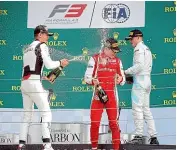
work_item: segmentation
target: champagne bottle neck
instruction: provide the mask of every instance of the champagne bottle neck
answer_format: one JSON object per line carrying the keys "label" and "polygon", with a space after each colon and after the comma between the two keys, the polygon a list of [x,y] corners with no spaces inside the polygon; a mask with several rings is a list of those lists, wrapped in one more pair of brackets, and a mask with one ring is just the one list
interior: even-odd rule
{"label": "champagne bottle neck", "polygon": [[103,88],[99,85],[97,85],[97,89],[100,90]]}
{"label": "champagne bottle neck", "polygon": [[64,68],[61,66],[58,67],[60,71],[61,70]]}

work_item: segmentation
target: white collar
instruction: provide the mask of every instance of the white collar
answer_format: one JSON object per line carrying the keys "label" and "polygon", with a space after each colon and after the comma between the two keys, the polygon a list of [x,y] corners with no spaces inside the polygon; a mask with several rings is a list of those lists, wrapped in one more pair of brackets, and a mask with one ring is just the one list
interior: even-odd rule
{"label": "white collar", "polygon": [[141,41],[136,45],[137,46],[133,49],[139,48],[138,47],[145,42]]}

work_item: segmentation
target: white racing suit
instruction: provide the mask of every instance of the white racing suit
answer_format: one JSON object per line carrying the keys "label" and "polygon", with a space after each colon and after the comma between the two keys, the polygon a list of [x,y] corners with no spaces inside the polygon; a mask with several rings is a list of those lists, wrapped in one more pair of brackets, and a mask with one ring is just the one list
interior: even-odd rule
{"label": "white racing suit", "polygon": [[39,110],[42,118],[42,132],[43,142],[50,142],[50,126],[52,118],[52,116],[48,100],[48,96],[49,92],[44,89],[41,82],[41,77],[44,64],[47,69],[54,69],[60,66],[60,62],[58,61],[52,61],[49,54],[49,50],[46,44],[44,43],[41,44],[39,41],[33,41],[30,46],[24,50],[23,61],[23,78],[21,84],[21,89],[23,100],[24,113],[23,122],[21,125],[20,138],[21,141],[25,141],[26,143],[27,134],[30,122],[31,122],[33,109],[34,109],[34,103],[35,103]]}
{"label": "white racing suit", "polygon": [[142,42],[141,42],[137,44],[137,45],[134,49],[134,55],[133,62],[133,66],[125,70],[125,74],[129,74],[133,75],[134,82],[133,84],[131,96],[132,100],[132,108],[135,126],[136,129],[135,134],[141,136],[143,135],[143,130],[144,118],[146,122],[148,127],[148,134],[152,137],[156,135],[157,134],[156,132],[155,125],[152,114],[150,110],[150,100],[151,84],[151,80],[152,60],[152,56],[151,52],[147,46]]}

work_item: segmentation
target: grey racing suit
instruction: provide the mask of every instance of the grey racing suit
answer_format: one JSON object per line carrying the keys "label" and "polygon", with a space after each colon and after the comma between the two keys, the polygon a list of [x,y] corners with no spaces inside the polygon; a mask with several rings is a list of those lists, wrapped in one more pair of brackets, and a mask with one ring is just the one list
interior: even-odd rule
{"label": "grey racing suit", "polygon": [[148,127],[148,134],[152,137],[156,135],[157,134],[156,132],[155,125],[152,114],[150,110],[150,100],[151,84],[151,80],[152,60],[152,55],[150,50],[141,40],[134,49],[133,66],[125,70],[125,74],[128,74],[133,75],[134,81],[132,89],[131,97],[132,101],[132,109],[134,120],[136,130],[134,134],[142,136],[143,134],[143,130],[144,118],[146,122]]}
{"label": "grey racing suit", "polygon": [[23,118],[23,122],[21,125],[20,136],[20,140],[25,141],[26,141],[28,129],[32,118],[32,115],[34,107],[34,103],[35,103],[39,110],[42,118],[42,135],[43,139],[49,139],[45,142],[50,142],[50,126],[52,118],[52,116],[48,100],[48,96],[49,92],[44,89],[41,82],[41,77],[44,65],[47,69],[54,69],[60,66],[60,62],[58,61],[52,61],[49,54],[49,50],[46,44],[45,43],[41,43],[38,41],[34,41],[24,50],[23,61],[23,78],[21,84],[21,89],[23,101],[24,114]]}

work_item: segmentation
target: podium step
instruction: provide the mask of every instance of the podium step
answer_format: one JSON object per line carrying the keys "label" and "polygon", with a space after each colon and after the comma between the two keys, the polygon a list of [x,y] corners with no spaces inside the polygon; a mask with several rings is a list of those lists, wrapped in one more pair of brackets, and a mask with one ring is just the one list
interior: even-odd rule
{"label": "podium step", "polygon": [[[133,145],[127,144],[123,144],[120,146],[120,150],[176,150],[176,145]],[[91,149],[91,145],[89,144],[66,144],[68,145],[60,144],[54,144],[53,146],[54,150],[89,150]],[[32,144],[30,145],[26,145],[26,150],[42,150],[42,145],[36,144]],[[18,145],[0,145],[0,150],[16,150]],[[100,150],[113,150],[111,144],[100,144],[99,147]]]}

